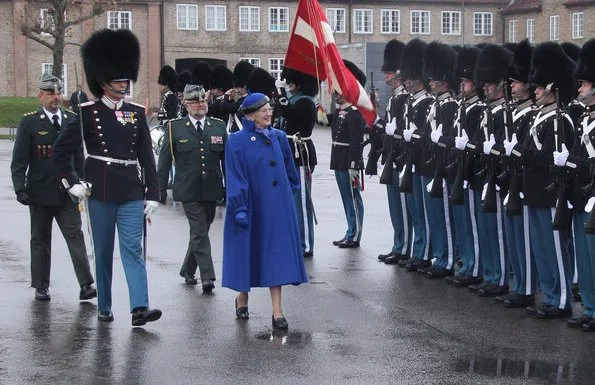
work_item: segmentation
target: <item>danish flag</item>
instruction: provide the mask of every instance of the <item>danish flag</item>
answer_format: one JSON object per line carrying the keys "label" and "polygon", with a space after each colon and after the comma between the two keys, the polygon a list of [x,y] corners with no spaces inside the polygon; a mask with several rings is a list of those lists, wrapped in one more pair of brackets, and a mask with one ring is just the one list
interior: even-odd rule
{"label": "danish flag", "polygon": [[325,14],[317,0],[300,0],[288,46],[284,64],[287,67],[327,81],[330,92],[335,91],[342,95],[346,101],[358,107],[368,125],[372,126],[377,116],[374,106],[364,89],[344,64],[333,37],[333,33]]}

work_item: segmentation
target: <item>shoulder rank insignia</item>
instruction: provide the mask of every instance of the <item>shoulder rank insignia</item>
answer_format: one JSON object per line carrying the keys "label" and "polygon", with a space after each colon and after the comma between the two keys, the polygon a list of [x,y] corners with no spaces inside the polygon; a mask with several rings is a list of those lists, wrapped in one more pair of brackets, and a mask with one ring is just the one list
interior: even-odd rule
{"label": "shoulder rank insignia", "polygon": [[39,131],[38,134],[44,136],[48,134],[50,132],[48,131]]}
{"label": "shoulder rank insignia", "polygon": [[133,102],[128,102],[128,103],[137,107],[139,107],[143,109],[144,111],[145,107],[146,106]]}
{"label": "shoulder rank insignia", "polygon": [[79,106],[81,107],[90,106],[95,104],[95,101],[86,101],[88,102],[81,103]]}
{"label": "shoulder rank insignia", "polygon": [[181,143],[187,143],[188,141],[188,139],[179,139],[178,141]]}

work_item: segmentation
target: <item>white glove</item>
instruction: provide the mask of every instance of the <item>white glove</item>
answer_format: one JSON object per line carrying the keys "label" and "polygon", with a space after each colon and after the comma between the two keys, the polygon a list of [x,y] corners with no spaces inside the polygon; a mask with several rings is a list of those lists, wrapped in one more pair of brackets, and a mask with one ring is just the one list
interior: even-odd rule
{"label": "white glove", "polygon": [[561,167],[565,167],[569,154],[569,152],[566,147],[564,143],[562,145],[562,150],[561,152],[555,151],[553,153],[554,164],[557,166]]}
{"label": "white glove", "polygon": [[503,205],[506,206],[508,202],[509,198],[509,194],[510,195],[508,192],[503,201]]}
{"label": "white glove", "polygon": [[589,213],[592,211],[593,207],[595,204],[595,197],[590,197],[584,209],[585,211],[585,212]]}
{"label": "white glove", "polygon": [[147,219],[150,219],[152,215],[156,213],[159,206],[159,203],[156,201],[145,201],[145,205],[144,214],[146,215]]}
{"label": "white glove", "polygon": [[484,201],[486,197],[487,193],[488,184],[486,183],[485,182],[482,192],[481,200]]}
{"label": "white glove", "polygon": [[510,141],[506,140],[503,141],[503,143],[505,150],[506,155],[509,156],[511,155],[512,151],[514,148],[518,143],[518,142],[516,134],[515,132],[512,136]]}
{"label": "white glove", "polygon": [[410,122],[409,125],[409,129],[405,129],[403,132],[403,135],[406,142],[410,142],[412,137],[412,135],[417,129],[417,127],[415,123],[414,122]]}
{"label": "white glove", "polygon": [[287,84],[286,83],[285,79],[279,79],[275,80],[275,87],[278,88],[285,88]]}
{"label": "white glove", "polygon": [[353,169],[349,169],[349,172],[350,180],[352,183],[359,178],[359,170]]}
{"label": "white glove", "polygon": [[67,190],[74,197],[80,199],[85,199],[89,197],[91,193],[91,187],[92,187],[91,183],[86,182],[82,182],[75,184]]}
{"label": "white glove", "polygon": [[430,193],[432,189],[434,180],[433,179],[427,184],[426,189],[429,194]]}
{"label": "white glove", "polygon": [[460,136],[455,137],[455,147],[459,150],[465,150],[466,146],[469,141],[468,135],[467,134],[465,130],[463,129]]}
{"label": "white glove", "polygon": [[492,149],[496,142],[495,139],[494,134],[491,134],[488,141],[484,141],[483,146],[483,150],[484,154],[489,155]]}
{"label": "white glove", "polygon": [[393,118],[390,122],[386,124],[385,129],[385,131],[386,135],[390,136],[394,136],[394,134],[397,128],[396,122],[396,118]]}
{"label": "white glove", "polygon": [[436,129],[431,131],[431,141],[434,143],[438,143],[440,138],[442,135],[442,124],[440,124]]}

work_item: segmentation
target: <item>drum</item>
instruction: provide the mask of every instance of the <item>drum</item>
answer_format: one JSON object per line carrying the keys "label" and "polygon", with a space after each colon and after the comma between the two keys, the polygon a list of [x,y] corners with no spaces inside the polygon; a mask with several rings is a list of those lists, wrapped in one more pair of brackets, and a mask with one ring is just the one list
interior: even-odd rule
{"label": "drum", "polygon": [[157,155],[159,154],[165,132],[165,127],[162,125],[157,125],[150,128],[150,134],[152,142],[152,146],[154,151]]}

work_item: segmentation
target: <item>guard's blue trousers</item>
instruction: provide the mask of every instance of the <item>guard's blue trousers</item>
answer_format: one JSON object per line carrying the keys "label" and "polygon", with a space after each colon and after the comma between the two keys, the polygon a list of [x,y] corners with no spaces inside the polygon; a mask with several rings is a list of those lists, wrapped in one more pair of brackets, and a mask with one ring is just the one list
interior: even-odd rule
{"label": "guard's blue trousers", "polygon": [[488,213],[484,212],[481,197],[483,191],[475,190],[473,194],[474,196],[479,238],[479,246],[481,251],[482,267],[482,273],[484,282],[489,282],[497,286],[504,286],[508,285],[508,268],[506,255],[503,222],[502,201],[499,196],[496,198],[497,208],[497,213]]}
{"label": "guard's blue trousers", "polygon": [[412,233],[411,237],[413,242],[411,249],[411,256],[420,259],[429,260],[431,255],[430,250],[430,233],[426,209],[424,193],[425,187],[422,182],[422,175],[414,173],[412,175],[412,192],[405,195],[407,210],[411,219],[412,227]]}
{"label": "guard's blue trousers", "polygon": [[470,189],[463,189],[464,199],[464,205],[451,205],[456,230],[455,234],[456,242],[458,246],[459,255],[462,265],[457,274],[476,277],[479,276],[479,242],[477,230],[477,224],[475,216],[475,202],[473,196],[473,191]]}
{"label": "guard's blue trousers", "polygon": [[335,176],[341,197],[347,222],[348,228],[345,234],[345,239],[358,242],[361,240],[364,211],[364,207],[359,188],[354,188],[351,182],[348,170],[335,170]]}
{"label": "guard's blue trousers", "polygon": [[299,165],[298,170],[300,177],[300,190],[293,190],[293,196],[301,240],[302,248],[304,253],[308,252],[313,254],[314,248],[314,235],[313,204],[311,198],[311,176],[307,176],[305,173],[305,168]]}
{"label": "guard's blue trousers", "polygon": [[[589,234],[585,234],[585,238],[587,247],[587,253],[576,253],[576,262],[578,274],[578,280],[581,297],[584,307],[583,314],[591,318],[595,317],[595,235]],[[583,225],[582,230],[584,234],[584,223],[588,221],[589,214],[584,212],[581,208],[580,213],[576,213],[575,216],[579,216],[581,220],[580,224]],[[574,225],[578,227],[578,225],[575,221]],[[575,238],[577,233],[575,229]],[[575,250],[576,248],[576,241],[575,243]],[[578,209],[574,211],[579,211]]]}
{"label": "guard's blue trousers", "polygon": [[399,185],[399,175],[395,168],[393,172],[393,184],[386,184],[390,218],[393,230],[393,244],[391,250],[392,253],[405,255],[409,255],[409,251],[412,237],[412,222],[407,207],[405,194],[400,192]]}
{"label": "guard's blue trousers", "polygon": [[506,236],[507,250],[509,259],[514,276],[513,282],[512,291],[522,295],[534,295],[536,290],[537,280],[535,262],[535,257],[532,250],[530,236],[529,218],[527,206],[523,206],[522,214],[517,216],[509,215],[504,215],[504,227]]}
{"label": "guard's blue trousers", "polygon": [[[454,265],[454,249],[453,230],[448,202],[448,191],[446,187],[443,187],[443,196],[440,198],[431,197],[426,188],[432,179],[424,176],[423,175],[424,197],[427,209],[429,227],[431,234],[431,244],[432,258],[435,258],[433,265],[440,268],[447,269],[453,269]],[[436,183],[442,183],[441,181]]]}

